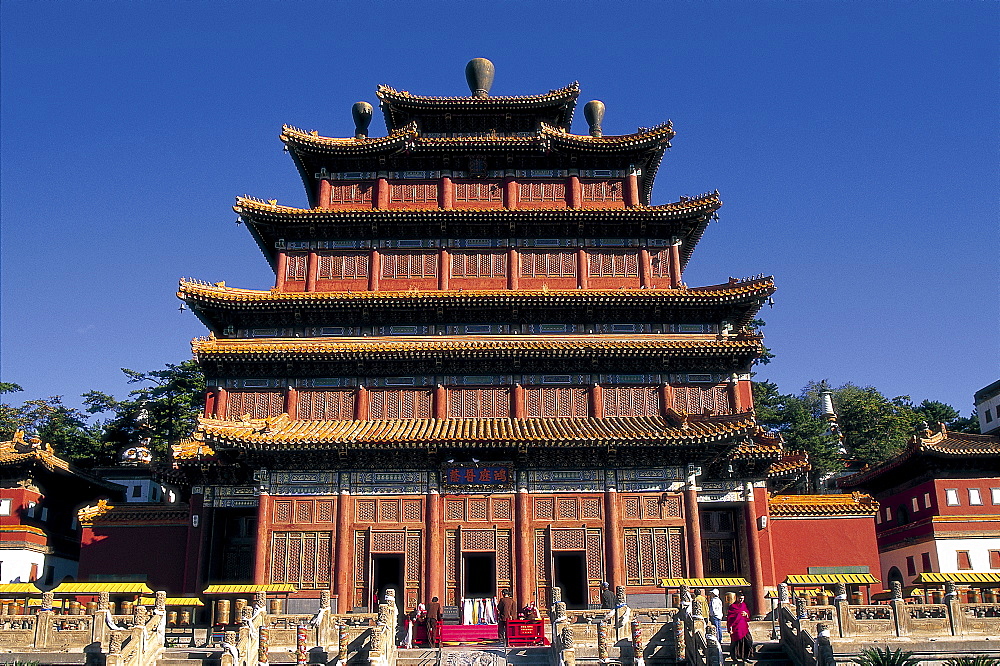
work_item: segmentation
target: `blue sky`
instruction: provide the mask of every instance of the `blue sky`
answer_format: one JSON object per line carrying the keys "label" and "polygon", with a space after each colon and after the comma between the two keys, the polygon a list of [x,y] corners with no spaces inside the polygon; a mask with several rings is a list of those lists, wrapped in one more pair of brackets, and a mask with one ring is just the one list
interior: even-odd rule
{"label": "blue sky", "polygon": [[[886,394],[943,400],[969,414],[973,392],[1000,377],[997,236],[998,6],[995,2],[704,2],[643,3],[239,2],[4,2],[0,4],[2,113],[2,378],[25,386],[24,399],[62,393],[72,403],[89,388],[123,395],[129,389],[119,367],[149,370],[190,357],[189,340],[205,331],[174,297],[178,277],[188,276],[250,288],[270,288],[274,275],[230,207],[241,193],[305,207],[301,181],[277,137],[283,122],[336,137],[352,134],[350,107],[357,99],[374,102],[378,82],[429,95],[467,94],[463,68],[470,57],[489,57],[497,67],[493,94],[534,94],[580,80],[583,101],[598,98],[606,102],[605,133],[625,133],[672,118],[678,134],[658,173],[654,204],[718,188],[725,204],[701,242],[684,277],[688,285],[715,284],[734,276],[773,274],[779,287],[773,309],[765,309],[767,343],[778,357],[757,375],[795,393],[810,379],[874,385]],[[581,111],[573,130],[587,132]]]}

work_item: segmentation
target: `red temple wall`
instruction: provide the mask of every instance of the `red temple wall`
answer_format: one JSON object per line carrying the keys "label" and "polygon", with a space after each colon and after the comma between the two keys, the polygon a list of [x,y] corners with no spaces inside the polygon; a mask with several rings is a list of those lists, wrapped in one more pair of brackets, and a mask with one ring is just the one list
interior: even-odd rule
{"label": "red temple wall", "polygon": [[185,548],[187,543],[188,529],[186,523],[171,525],[84,525],[82,534],[78,581],[101,580],[108,575],[145,574],[147,585],[154,590],[163,590],[175,595],[189,590],[185,590]]}
{"label": "red temple wall", "polygon": [[800,518],[770,517],[766,528],[759,531],[762,555],[762,568],[766,585],[776,585],[792,574],[806,574],[809,566],[824,566],[837,567],[866,565],[877,578],[880,566],[873,516],[854,517],[839,516],[835,517],[812,517]]}

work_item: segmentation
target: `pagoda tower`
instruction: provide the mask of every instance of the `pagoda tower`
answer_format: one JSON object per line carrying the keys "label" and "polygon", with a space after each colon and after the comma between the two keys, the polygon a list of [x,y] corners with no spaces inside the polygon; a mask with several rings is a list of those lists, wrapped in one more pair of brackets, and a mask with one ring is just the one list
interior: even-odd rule
{"label": "pagoda tower", "polygon": [[406,610],[437,595],[449,607],[511,589],[519,604],[547,605],[554,585],[571,608],[599,602],[601,581],[626,588],[633,603],[662,606],[664,577],[747,576],[762,599],[752,486],[782,454],[780,441],[761,432],[754,419],[749,368],[763,352],[761,337],[747,327],[775,287],[768,276],[689,288],[682,277],[694,247],[722,204],[716,191],[654,207],[649,202],[657,167],[675,134],[670,122],[617,137],[602,133],[603,103],[586,103],[587,135],[570,133],[580,87],[576,84],[537,95],[490,97],[493,63],[478,58],[467,65],[470,97],[429,97],[381,86],[376,91],[388,133],[370,136],[371,104],[354,104],[355,136],[335,139],[285,125],[280,135],[306,186],[309,209],[238,197],[235,210],[277,274],[273,288],[258,291],[183,279],[178,294],[211,331],[192,346],[209,382],[204,415],[193,438],[174,448],[174,464],[192,480],[192,515],[201,518],[188,547],[198,566],[189,581],[293,583],[304,598],[332,589],[341,612],[369,607],[374,594],[394,586]]}

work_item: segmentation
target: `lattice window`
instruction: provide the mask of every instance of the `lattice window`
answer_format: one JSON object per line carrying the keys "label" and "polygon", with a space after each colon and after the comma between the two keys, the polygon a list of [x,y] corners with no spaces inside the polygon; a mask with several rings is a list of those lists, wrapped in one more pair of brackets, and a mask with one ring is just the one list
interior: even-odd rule
{"label": "lattice window", "polygon": [[333,502],[329,500],[318,500],[316,503],[316,522],[332,522],[334,518],[333,507]]}
{"label": "lattice window", "polygon": [[519,201],[524,202],[565,202],[566,196],[566,186],[565,182],[530,181],[521,181],[519,184]]}
{"label": "lattice window", "polygon": [[490,252],[456,252],[451,253],[451,276],[456,278],[481,277],[501,278],[507,276],[507,253],[498,251]]}
{"label": "lattice window", "polygon": [[672,541],[675,535],[679,536],[680,532],[678,528],[655,528],[635,527],[625,529],[625,552],[627,585],[655,585],[661,578],[678,571],[680,562],[674,562],[675,556],[679,561],[680,553],[673,550]]}
{"label": "lattice window", "polygon": [[228,396],[226,412],[226,419],[235,420],[247,415],[255,419],[262,419],[281,414],[284,409],[284,396],[282,391],[231,391]]}
{"label": "lattice window", "polygon": [[666,517],[675,517],[679,518],[681,516],[680,507],[680,499],[676,496],[668,496],[663,499],[662,505],[663,507],[663,515]]}
{"label": "lattice window", "polygon": [[292,523],[292,501],[275,501],[274,506],[274,519],[275,523],[283,524]]}
{"label": "lattice window", "polygon": [[349,420],[354,418],[355,402],[355,393],[351,390],[338,390],[334,391],[318,390],[299,391],[295,418],[301,420]]}
{"label": "lattice window", "polygon": [[433,182],[408,182],[404,183],[390,183],[390,202],[397,203],[419,203],[437,205],[438,201],[438,184]]}
{"label": "lattice window", "polygon": [[308,253],[295,252],[286,254],[286,273],[285,277],[286,281],[304,281],[306,277],[308,258]]}
{"label": "lattice window", "polygon": [[578,508],[576,500],[572,498],[561,498],[557,500],[557,515],[559,520],[572,519],[576,519],[578,516]]}
{"label": "lattice window", "polygon": [[584,498],[582,501],[582,517],[586,519],[589,518],[601,518],[601,500],[597,498]]}
{"label": "lattice window", "polygon": [[449,389],[448,416],[455,418],[510,418],[510,391],[506,388],[477,388],[473,389]]}
{"label": "lattice window", "polygon": [[643,500],[643,511],[645,519],[660,519],[660,503],[658,497],[645,497]]}
{"label": "lattice window", "polygon": [[492,502],[492,507],[493,519],[499,521],[507,521],[512,520],[512,502],[508,499],[494,499]]}
{"label": "lattice window", "polygon": [[502,189],[500,185],[496,183],[484,182],[459,182],[455,184],[455,201],[464,203],[483,202],[502,202]]}
{"label": "lattice window", "polygon": [[335,183],[331,185],[330,204],[366,204],[370,205],[372,201],[372,192],[373,186],[369,183],[360,183],[338,184]]}
{"label": "lattice window", "polygon": [[657,416],[661,414],[660,405],[660,397],[658,389],[653,387],[605,386],[602,391],[605,417],[620,416]]}
{"label": "lattice window", "polygon": [[555,504],[553,498],[534,498],[534,508],[535,518],[539,520],[553,520],[555,516]]}
{"label": "lattice window", "polygon": [[399,522],[400,510],[399,500],[378,500],[379,518],[379,522]]}
{"label": "lattice window", "polygon": [[575,277],[577,273],[576,253],[572,251],[522,251],[521,256],[521,275],[525,277]]}
{"label": "lattice window", "polygon": [[495,530],[463,530],[461,535],[463,551],[491,551],[495,550]]}
{"label": "lattice window", "polygon": [[318,254],[318,279],[352,279],[367,278],[369,270],[369,255],[365,253],[328,253],[324,252]]}
{"label": "lattice window", "polygon": [[498,530],[496,536],[497,541],[496,546],[496,575],[498,586],[505,587],[511,583],[511,534],[509,530]]}
{"label": "lattice window", "polygon": [[622,181],[601,181],[593,182],[581,181],[581,187],[582,197],[583,201],[588,202],[618,201],[623,201]]}
{"label": "lattice window", "polygon": [[586,533],[586,551],[587,575],[590,580],[603,580],[604,576],[603,565],[604,561],[601,531],[596,529],[588,529]]}
{"label": "lattice window", "polygon": [[416,582],[420,580],[421,558],[421,537],[420,533],[414,532],[407,532],[406,547],[406,583]]}
{"label": "lattice window", "polygon": [[405,536],[403,531],[393,531],[391,532],[373,532],[371,536],[371,552],[386,553],[405,553]]}
{"label": "lattice window", "polygon": [[468,521],[485,521],[488,519],[487,504],[487,499],[470,499],[468,506]]}
{"label": "lattice window", "polygon": [[437,276],[438,268],[438,254],[426,252],[384,252],[381,257],[381,277],[387,279],[432,278]]}
{"label": "lattice window", "polygon": [[331,582],[332,532],[272,532],[271,583],[293,583],[301,589],[318,589],[329,588]]}
{"label": "lattice window", "polygon": [[446,500],[446,520],[453,521],[461,521],[465,519],[465,504],[464,500]]}
{"label": "lattice window", "polygon": [[626,497],[623,499],[624,515],[627,518],[637,519],[640,518],[640,503],[638,497]]}
{"label": "lattice window", "polygon": [[706,575],[718,575],[725,576],[737,574],[736,551],[736,539],[706,539],[704,543],[706,558]]}
{"label": "lattice window", "polygon": [[313,502],[308,500],[296,501],[296,523],[311,523],[313,514]]}
{"label": "lattice window", "polygon": [[588,260],[589,276],[594,277],[638,277],[638,254],[635,250],[590,250],[588,254]]}
{"label": "lattice window", "polygon": [[588,392],[586,388],[578,387],[530,387],[525,389],[526,404],[528,417],[587,417],[589,413]]}
{"label": "lattice window", "polygon": [[372,390],[369,394],[369,418],[373,420],[392,419],[431,418],[432,391],[428,390],[404,390]]}
{"label": "lattice window", "polygon": [[586,530],[582,529],[556,529],[552,531],[552,539],[551,546],[553,550],[586,550]]}
{"label": "lattice window", "polygon": [[375,522],[376,516],[376,505],[375,500],[356,500],[355,506],[356,508],[356,520],[359,522]]}
{"label": "lattice window", "polygon": [[706,411],[712,414],[727,414],[731,413],[728,385],[718,385],[714,386],[673,386],[673,409],[692,414],[700,414]]}
{"label": "lattice window", "polygon": [[651,273],[653,277],[665,278],[670,277],[670,265],[669,250],[662,250],[654,252],[650,251]]}
{"label": "lattice window", "polygon": [[420,501],[403,500],[403,520],[407,522],[420,522],[422,519],[422,510]]}

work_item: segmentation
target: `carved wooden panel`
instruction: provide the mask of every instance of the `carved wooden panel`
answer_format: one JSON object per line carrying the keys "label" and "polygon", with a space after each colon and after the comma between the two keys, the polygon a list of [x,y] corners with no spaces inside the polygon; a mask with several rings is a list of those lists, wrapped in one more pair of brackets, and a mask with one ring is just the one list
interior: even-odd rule
{"label": "carved wooden panel", "polygon": [[521,181],[519,184],[519,202],[523,203],[538,202],[565,202],[566,196],[566,183],[557,181]]}
{"label": "carved wooden panel", "polygon": [[584,418],[589,415],[589,402],[588,389],[581,387],[528,387],[524,389],[526,404],[526,412],[528,417],[579,417]]}
{"label": "carved wooden panel", "polygon": [[317,500],[316,505],[316,522],[332,522],[334,518],[333,500]]}
{"label": "carved wooden panel", "polygon": [[376,518],[376,501],[367,499],[357,499],[355,502],[356,521],[361,522],[375,522]]}
{"label": "carved wooden panel", "polygon": [[512,501],[509,499],[502,498],[491,500],[493,520],[500,521],[508,521],[512,520]]}
{"label": "carved wooden panel", "polygon": [[355,590],[354,607],[367,607],[371,601],[367,599],[366,588],[368,569],[366,565],[368,554],[366,545],[367,541],[367,533],[364,531],[356,531],[354,542],[354,570]]}
{"label": "carved wooden panel", "polygon": [[438,272],[439,255],[435,252],[427,252],[415,251],[409,252],[383,251],[380,259],[381,263],[381,277],[387,279],[432,278],[437,276]]}
{"label": "carved wooden panel", "polygon": [[521,273],[522,277],[575,277],[577,273],[577,266],[576,253],[572,251],[553,251],[525,250],[520,252]]}
{"label": "carved wooden panel", "polygon": [[371,183],[332,183],[329,202],[330,204],[351,205],[371,205],[372,201],[372,192],[373,188]]}
{"label": "carved wooden panel", "polygon": [[578,506],[576,498],[560,498],[556,500],[557,510],[557,516],[559,520],[565,520],[570,519],[574,520],[578,519]]}
{"label": "carved wooden panel", "polygon": [[546,535],[545,530],[535,530],[535,537],[534,551],[536,586],[538,593],[538,603],[539,607],[549,607],[552,603],[550,589],[552,582],[549,564],[550,557],[546,545]]}
{"label": "carved wooden panel", "polygon": [[656,387],[634,386],[606,386],[602,388],[604,411],[605,417],[620,416],[658,416],[662,413],[660,403],[660,392]]}
{"label": "carved wooden panel", "polygon": [[286,254],[286,273],[285,277],[286,281],[304,281],[306,277],[308,258],[308,253],[296,252],[290,252]]}
{"label": "carved wooden panel", "polygon": [[660,578],[669,577],[680,577],[682,570],[682,544],[680,528],[645,527],[625,528],[624,538],[627,585],[656,585]]}
{"label": "carved wooden panel", "polygon": [[444,605],[457,605],[457,581],[458,573],[457,558],[459,557],[457,543],[458,539],[457,532],[453,530],[446,531],[445,556],[446,591],[445,596]]}
{"label": "carved wooden panel", "polygon": [[612,181],[602,181],[581,181],[581,185],[582,201],[589,202],[623,201],[623,194],[622,181],[618,180]]}
{"label": "carved wooden panel", "polygon": [[587,250],[589,276],[594,277],[638,277],[638,250]]}
{"label": "carved wooden panel", "polygon": [[298,393],[298,399],[294,418],[301,420],[350,420],[354,418],[355,408],[355,392],[351,390],[303,390]]}
{"label": "carved wooden panel", "polygon": [[677,411],[692,414],[701,414],[707,412],[713,414],[728,414],[732,412],[727,384],[711,386],[673,386],[673,408]]}
{"label": "carved wooden panel", "polygon": [[668,533],[669,553],[670,561],[669,565],[670,571],[670,577],[683,577],[683,539],[681,530],[678,528],[669,528]]}
{"label": "carved wooden panel", "polygon": [[540,520],[554,520],[555,516],[555,502],[554,498],[540,498],[536,497],[533,501],[535,519]]}
{"label": "carved wooden panel", "polygon": [[274,501],[274,523],[286,524],[292,522],[292,501]]}
{"label": "carved wooden panel", "polygon": [[582,498],[582,517],[598,519],[602,517],[602,501],[598,498]]}
{"label": "carved wooden panel", "polygon": [[296,523],[311,523],[313,514],[313,501],[309,500],[298,500],[296,503]]}
{"label": "carved wooden panel", "polygon": [[636,519],[640,518],[640,501],[639,497],[631,496],[626,497],[622,499],[624,517],[627,518]]}
{"label": "carved wooden panel", "polygon": [[658,519],[661,517],[660,512],[661,508],[659,498],[657,497],[643,497],[643,519]]}
{"label": "carved wooden panel", "polygon": [[378,500],[379,520],[381,522],[399,522],[400,514],[400,501],[395,499],[390,500]]}
{"label": "carved wooden panel", "polygon": [[318,279],[359,279],[368,277],[369,269],[369,253],[343,253],[321,252],[318,255]]}
{"label": "carved wooden panel", "polygon": [[445,501],[445,519],[451,521],[463,521],[465,518],[465,500],[452,500],[450,499]]}
{"label": "carved wooden panel", "polygon": [[457,278],[486,277],[498,278],[507,276],[507,270],[508,260],[506,252],[500,251],[452,251],[451,256],[451,276]]}
{"label": "carved wooden panel", "polygon": [[473,181],[471,182],[456,182],[454,199],[456,203],[472,204],[476,202],[491,203],[502,203],[503,191],[499,183],[493,182]]}
{"label": "carved wooden panel", "polygon": [[369,394],[369,419],[388,419],[431,418],[432,391],[421,389],[385,389],[383,390],[371,390]]}
{"label": "carved wooden panel", "polygon": [[486,498],[470,498],[468,501],[468,521],[486,521],[488,518],[487,504],[488,502]]}
{"label": "carved wooden panel", "polygon": [[434,182],[390,182],[390,203],[413,203],[426,204],[429,206],[437,206],[438,202],[438,183]]}
{"label": "carved wooden panel", "polygon": [[651,271],[653,277],[667,278],[670,277],[670,267],[669,250],[664,249],[659,251],[650,251]]}
{"label": "carved wooden panel", "polygon": [[478,551],[496,551],[495,530],[489,529],[469,529],[461,531],[461,547],[463,552]]}
{"label": "carved wooden panel", "polygon": [[423,520],[422,513],[422,504],[420,500],[403,500],[403,521],[408,522],[420,522]]}
{"label": "carved wooden panel", "polygon": [[329,588],[332,577],[332,532],[272,532],[272,540],[271,583],[293,583],[301,589],[316,589]]}
{"label": "carved wooden panel", "polygon": [[[498,530],[496,534],[496,573],[498,589],[510,588],[512,584],[512,542],[510,530]],[[525,567],[529,563],[524,563]]]}
{"label": "carved wooden panel", "polygon": [[226,415],[226,420],[235,420],[247,415],[251,418],[261,419],[279,415],[284,412],[284,395],[282,391],[230,391],[228,397]]}
{"label": "carved wooden panel", "polygon": [[[598,585],[604,580],[604,553],[601,529],[588,529],[586,532],[586,552],[587,574],[589,581]],[[599,594],[599,588],[591,584],[591,592]]]}
{"label": "carved wooden panel", "polygon": [[662,508],[662,513],[663,517],[681,518],[681,509],[680,498],[675,495],[670,495],[663,498],[661,502]]}
{"label": "carved wooden panel", "polygon": [[586,550],[586,530],[579,528],[574,529],[552,529],[552,550]]}
{"label": "carved wooden panel", "polygon": [[403,531],[377,531],[371,533],[371,553],[405,553],[405,536]]}
{"label": "carved wooden panel", "polygon": [[449,389],[448,396],[448,403],[449,417],[456,418],[509,418],[510,414],[511,398],[510,390],[506,388],[486,388],[458,389]]}

